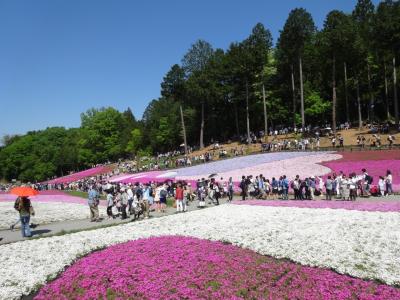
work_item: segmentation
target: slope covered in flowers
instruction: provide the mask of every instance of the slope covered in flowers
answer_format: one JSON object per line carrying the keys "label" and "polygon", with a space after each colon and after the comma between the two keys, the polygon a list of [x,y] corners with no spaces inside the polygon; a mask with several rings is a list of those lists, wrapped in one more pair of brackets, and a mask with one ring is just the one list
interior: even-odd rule
{"label": "slope covered in flowers", "polygon": [[284,174],[289,178],[294,178],[297,174],[304,178],[312,175],[317,176],[328,174],[332,170],[320,164],[323,162],[332,161],[341,158],[341,155],[325,152],[282,152],[278,153],[261,154],[260,157],[256,155],[235,158],[212,163],[206,164],[185,169],[178,170],[177,179],[188,180],[195,180],[202,177],[207,178],[210,173],[217,173],[219,177],[227,179],[231,176],[235,182],[240,181],[242,175],[251,175],[255,176],[261,174],[270,179],[273,177],[278,178]]}
{"label": "slope covered in flowers", "polygon": [[34,299],[38,300],[59,299],[153,299],[302,299],[312,300],[325,299],[387,299],[400,299],[400,290],[392,287],[339,274],[329,270],[307,267],[261,255],[253,251],[222,243],[187,237],[165,236],[138,240],[116,245],[82,258],[69,268],[57,279],[44,287]]}
{"label": "slope covered in flowers", "polygon": [[[365,279],[377,279],[391,285],[400,285],[400,257],[400,212],[371,212],[336,209],[323,209],[237,205],[222,205],[204,210],[100,229],[41,239],[24,241],[0,246],[0,299],[17,299],[34,291],[49,280],[55,277],[78,258],[95,250],[120,243],[149,237],[171,235],[189,236],[216,241],[226,241],[240,247],[277,258],[287,258],[304,266],[318,267],[326,269],[332,269],[339,273]],[[159,248],[160,255],[165,249]],[[202,253],[207,255],[207,247]]]}

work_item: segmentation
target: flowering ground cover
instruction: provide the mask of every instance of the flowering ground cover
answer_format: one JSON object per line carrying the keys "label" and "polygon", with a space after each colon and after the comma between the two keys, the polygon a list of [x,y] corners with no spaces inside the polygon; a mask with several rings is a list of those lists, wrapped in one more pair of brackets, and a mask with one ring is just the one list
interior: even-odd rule
{"label": "flowering ground cover", "polygon": [[375,160],[400,160],[400,151],[398,150],[366,150],[360,151],[356,150],[357,151],[349,151],[337,152],[343,157],[338,161],[363,161],[368,160],[366,161]]}
{"label": "flowering ground cover", "polygon": [[368,211],[375,212],[373,211],[386,212],[400,212],[400,201],[384,201],[379,200],[375,201],[359,201],[355,202],[343,201],[311,201],[307,200],[301,201],[292,201],[270,200],[248,200],[244,201],[234,201],[231,203],[238,205],[251,205],[260,206],[283,207],[313,208],[319,208],[342,209],[349,210]]}
{"label": "flowering ground cover", "polygon": [[[35,211],[35,216],[31,216],[31,223],[38,224],[46,224],[70,220],[86,219],[90,217],[90,212],[88,206],[77,203],[57,202],[53,200],[45,202],[41,201],[36,201],[32,203]],[[12,201],[4,201],[0,203],[0,229],[8,229],[12,224],[16,222],[20,215],[14,209]],[[101,206],[99,209],[100,215],[105,216],[106,214],[105,207]],[[15,227],[19,227],[19,224]]]}
{"label": "flowering ground cover", "polygon": [[356,174],[362,174],[362,169],[365,168],[369,175],[373,177],[373,185],[377,185],[379,180],[379,176],[385,176],[387,170],[391,170],[393,177],[393,184],[395,189],[398,190],[398,186],[400,185],[400,160],[361,160],[353,161],[347,160],[345,161],[336,161],[324,162],[323,165],[329,168],[334,172],[338,173],[342,171],[347,175],[353,172],[356,172]]}
{"label": "flowering ground cover", "polygon": [[73,174],[61,177],[51,180],[47,181],[47,183],[51,184],[68,183],[79,180],[84,178],[106,173],[110,171],[113,168],[110,166],[99,166],[97,167],[96,167],[79,172],[73,173]]}
{"label": "flowering ground cover", "polygon": [[[34,240],[29,240],[0,246],[0,299],[18,299],[23,295],[28,295],[60,274],[66,267],[71,265],[79,258],[95,250],[124,242],[150,237],[171,235],[188,236],[215,241],[228,242],[236,246],[280,259],[286,258],[305,266],[332,269],[341,274],[345,274],[364,279],[376,279],[391,285],[400,285],[400,224],[400,212],[372,212],[336,209],[324,209],[238,205],[222,205],[202,210],[125,224],[117,226]],[[118,285],[124,285],[124,273],[114,279]],[[86,283],[90,284],[92,278],[88,275]],[[207,256],[208,248],[200,252]],[[368,299],[381,299],[372,295]],[[169,247],[157,249],[161,252]],[[112,268],[106,268],[112,274]],[[163,276],[160,271],[157,278]],[[117,252],[124,257],[123,252]]]}
{"label": "flowering ground cover", "polygon": [[252,251],[224,243],[179,236],[164,236],[137,240],[113,246],[101,251],[96,252],[79,260],[65,271],[59,278],[44,287],[35,298],[36,300],[59,299],[180,299],[335,299],[400,299],[400,289],[335,273],[329,270],[301,266],[287,261],[264,256]]}
{"label": "flowering ground cover", "polygon": [[213,168],[213,166],[209,166],[206,173],[199,173],[194,176],[181,176],[180,172],[176,179],[189,180],[194,180],[202,177],[207,178],[210,173],[218,173],[218,177],[222,177],[226,180],[231,176],[236,183],[241,180],[242,175],[255,175],[263,174],[266,178],[270,179],[273,177],[278,178],[283,175],[286,175],[289,179],[299,175],[303,178],[308,177],[312,175],[317,176],[321,176],[330,173],[332,170],[320,164],[323,162],[332,161],[342,157],[338,154],[314,152],[310,152],[312,155],[289,157],[285,155],[294,153],[280,153],[282,155],[280,160],[276,160],[263,163],[259,163],[248,166],[243,166],[233,161],[228,160],[224,161],[229,165],[225,172],[223,168],[219,169]]}
{"label": "flowering ground cover", "polygon": [[316,155],[316,152],[277,152],[273,153],[266,153],[262,154],[252,155],[237,157],[230,159],[222,160],[194,166],[185,168],[176,169],[177,176],[181,177],[186,176],[195,176],[197,180],[197,178],[202,175],[207,176],[212,173],[220,173],[232,171],[239,169],[257,166],[261,164],[293,158]]}

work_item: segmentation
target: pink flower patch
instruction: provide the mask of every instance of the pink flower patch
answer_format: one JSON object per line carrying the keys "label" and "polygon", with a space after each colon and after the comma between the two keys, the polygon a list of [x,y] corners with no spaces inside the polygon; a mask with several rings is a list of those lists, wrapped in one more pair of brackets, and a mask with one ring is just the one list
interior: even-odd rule
{"label": "pink flower patch", "polygon": [[362,174],[362,169],[365,168],[369,175],[373,177],[373,185],[377,185],[380,176],[385,176],[387,170],[391,170],[393,177],[393,184],[400,184],[400,160],[366,160],[362,161],[332,161],[323,163],[323,165],[329,168],[334,172],[338,173],[342,171],[347,175],[353,172],[357,174]]}
{"label": "pink flower patch", "polygon": [[400,299],[400,290],[393,287],[338,274],[330,270],[302,266],[285,260],[279,260],[228,244],[185,237],[169,236],[137,240],[113,246],[80,259],[57,279],[42,288],[35,299],[39,300],[50,299],[308,299]]}

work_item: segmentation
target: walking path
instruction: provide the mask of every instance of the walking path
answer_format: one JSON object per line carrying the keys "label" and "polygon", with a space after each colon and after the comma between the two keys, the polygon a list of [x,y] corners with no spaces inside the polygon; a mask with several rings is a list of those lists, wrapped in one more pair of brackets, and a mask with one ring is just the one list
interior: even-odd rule
{"label": "walking path", "polygon": [[[119,218],[113,219],[108,219],[106,215],[104,218],[101,222],[91,222],[90,219],[76,220],[67,221],[38,225],[34,228],[32,228],[32,232],[33,238],[44,237],[78,231],[96,229],[100,227],[118,225],[134,221],[130,218],[123,220]],[[32,238],[23,238],[19,227],[13,230],[0,230],[0,245],[20,241],[27,240]],[[177,209],[172,207],[167,207],[165,214],[154,211],[150,213],[150,218],[155,218],[175,214]],[[201,209],[197,207],[197,201],[194,201],[187,206],[188,212]],[[220,199],[220,203],[222,204],[226,203],[226,199]],[[143,220],[142,215],[140,219],[134,222],[139,222]],[[212,207],[213,205],[209,203],[208,207]]]}
{"label": "walking path", "polygon": [[[62,234],[86,230],[96,229],[101,227],[117,225],[127,223],[132,221],[132,219],[121,220],[120,218],[112,219],[105,218],[100,222],[90,222],[90,219],[66,221],[47,224],[39,225],[32,230],[33,237],[36,238]],[[23,238],[19,228],[12,231],[10,230],[0,230],[0,244],[12,243],[29,239],[30,238]],[[380,202],[385,201],[400,201],[399,196],[394,195],[382,198],[380,197],[362,198],[356,201]],[[176,209],[172,207],[167,207],[166,213],[151,212],[151,218],[155,218],[174,214],[176,213]],[[193,201],[188,207],[188,212],[201,209],[197,207],[197,201]],[[227,197],[219,200],[221,204],[226,204]],[[317,202],[325,203],[327,201],[321,200],[317,200]],[[139,222],[143,220],[141,216],[140,219],[134,222]],[[238,200],[241,198],[237,196],[233,200]],[[283,201],[286,203],[293,201],[292,199],[288,201]],[[277,202],[281,202],[283,200],[274,200]],[[352,205],[355,202],[347,202]],[[208,204],[208,207],[212,207],[213,205]],[[246,204],[246,202],[242,202],[241,204]],[[342,203],[347,203],[339,201]]]}

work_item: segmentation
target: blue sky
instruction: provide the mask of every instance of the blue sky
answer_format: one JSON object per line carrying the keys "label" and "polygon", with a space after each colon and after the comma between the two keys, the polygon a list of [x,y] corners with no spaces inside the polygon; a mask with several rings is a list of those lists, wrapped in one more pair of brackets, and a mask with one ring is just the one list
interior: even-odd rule
{"label": "blue sky", "polygon": [[226,49],[232,41],[240,41],[247,37],[255,23],[262,22],[271,32],[275,41],[291,9],[302,6],[311,13],[317,26],[321,27],[327,13],[334,8],[349,12],[353,9],[356,0],[284,0],[280,1],[264,0],[235,1],[231,0],[207,0],[197,1],[171,0],[167,1],[77,0],[40,0],[34,1],[0,0],[0,137],[6,134],[19,134],[52,126],[76,127],[80,125],[80,113],[92,107],[112,106],[122,111],[130,106],[137,118],[141,118],[143,111],[151,100],[159,97],[162,78],[173,64],[178,63],[193,42],[200,38],[208,41],[215,47]]}

